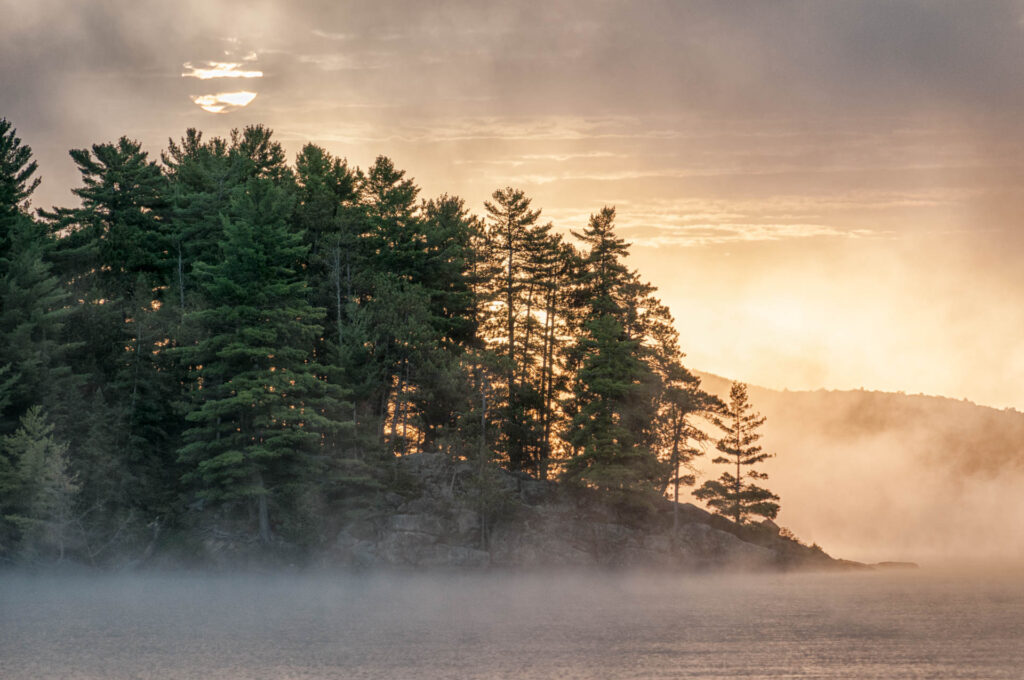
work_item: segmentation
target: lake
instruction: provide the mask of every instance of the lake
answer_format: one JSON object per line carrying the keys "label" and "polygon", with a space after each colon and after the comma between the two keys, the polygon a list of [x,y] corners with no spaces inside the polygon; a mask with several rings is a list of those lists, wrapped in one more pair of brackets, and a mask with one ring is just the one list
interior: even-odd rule
{"label": "lake", "polygon": [[1024,673],[1024,570],[922,571],[815,574],[703,575],[534,573],[341,575],[323,574],[232,575],[156,574],[62,576],[0,572],[0,679],[180,679],[438,678],[1020,678]]}

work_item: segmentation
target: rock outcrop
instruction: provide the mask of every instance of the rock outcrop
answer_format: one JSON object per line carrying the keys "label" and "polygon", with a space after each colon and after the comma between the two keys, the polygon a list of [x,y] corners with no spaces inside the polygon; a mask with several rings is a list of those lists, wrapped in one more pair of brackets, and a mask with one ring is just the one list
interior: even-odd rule
{"label": "rock outcrop", "polygon": [[388,494],[386,507],[378,513],[349,523],[340,531],[326,558],[327,563],[353,567],[486,568],[632,567],[666,569],[712,569],[827,568],[851,564],[831,559],[817,547],[808,547],[781,535],[776,525],[738,527],[695,506],[665,502],[644,513],[624,513],[600,493],[492,470],[487,494],[478,491],[480,473],[465,463],[454,463],[441,454],[416,454],[397,459],[397,472],[411,482],[408,495]]}

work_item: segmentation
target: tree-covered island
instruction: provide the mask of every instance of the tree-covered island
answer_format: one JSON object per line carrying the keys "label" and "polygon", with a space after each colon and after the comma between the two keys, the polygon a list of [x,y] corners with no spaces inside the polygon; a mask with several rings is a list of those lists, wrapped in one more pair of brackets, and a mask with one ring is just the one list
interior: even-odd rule
{"label": "tree-covered island", "polygon": [[[523,554],[547,550],[554,563],[587,562],[587,539],[610,556],[606,563],[629,563],[645,551],[664,563],[699,564],[717,551],[766,563],[823,554],[756,522],[778,514],[777,497],[752,483],[764,476],[750,467],[768,456],[752,445],[760,422],[738,384],[729,405],[708,394],[684,364],[673,319],[648,283],[627,265],[629,245],[615,231],[615,209],[605,206],[572,236],[556,231],[517,188],[497,189],[478,218],[454,195],[423,199],[416,184],[383,155],[365,170],[308,143],[291,165],[269,130],[257,124],[214,139],[190,129],[154,160],[129,138],[69,152],[81,174],[77,208],[32,209],[37,167],[10,122],[0,119],[0,559],[9,563],[71,559],[88,564],[144,563],[162,554],[201,562],[218,551],[308,556],[347,563],[436,564],[531,563]],[[721,517],[670,500],[698,481],[693,463],[711,438],[718,441],[718,460],[736,467],[697,491]],[[532,545],[515,526],[533,526]]]}

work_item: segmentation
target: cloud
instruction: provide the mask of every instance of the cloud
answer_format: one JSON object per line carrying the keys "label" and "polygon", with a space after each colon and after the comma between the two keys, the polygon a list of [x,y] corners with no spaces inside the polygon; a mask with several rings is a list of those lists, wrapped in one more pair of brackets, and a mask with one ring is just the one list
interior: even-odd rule
{"label": "cloud", "polygon": [[338,41],[350,40],[356,37],[355,35],[348,33],[336,33],[324,31],[315,28],[311,33],[315,36],[329,40]]}
{"label": "cloud", "polygon": [[526,154],[519,157],[524,160],[563,162],[578,159],[609,158],[618,157],[623,157],[623,154],[619,154],[603,151],[595,151],[591,152],[580,153],[546,154]]}
{"label": "cloud", "polygon": [[250,91],[237,91],[203,95],[191,95],[192,101],[202,109],[211,113],[228,113],[244,107],[251,103],[258,94]]}
{"label": "cloud", "polygon": [[845,230],[822,224],[800,223],[725,223],[713,224],[709,223],[625,229],[622,234],[631,244],[642,247],[661,247],[668,246],[689,247],[714,245],[738,242],[761,242],[816,238],[839,238],[852,239],[874,236],[871,230]]}
{"label": "cloud", "polygon": [[[952,290],[978,291],[978,277],[992,276],[985,298],[970,305],[1017,321],[1024,294],[1019,262],[1024,254],[1024,164],[1024,89],[1014,86],[1024,69],[1018,0],[966,3],[953,0],[830,0],[748,3],[735,0],[645,0],[642,12],[625,0],[483,3],[455,0],[377,3],[267,0],[170,0],[160,3],[73,3],[66,0],[0,0],[0,90],[7,115],[38,154],[44,180],[36,204],[65,203],[80,179],[65,150],[127,134],[156,150],[179,125],[205,125],[209,134],[226,134],[233,122],[206,113],[236,111],[260,91],[259,118],[288,143],[318,142],[362,165],[385,153],[424,183],[424,193],[457,192],[478,208],[493,187],[533,179],[529,195],[561,226],[579,228],[601,204],[618,204],[622,234],[675,248],[643,248],[644,271],[671,257],[715,258],[691,245],[745,242],[746,265],[712,272],[733,279],[749,276],[750,264],[788,253],[787,268],[828,261],[817,282],[874,274],[880,256],[893,250],[891,267],[925,276],[936,259],[921,256],[918,239],[951,259],[944,271]],[[977,367],[1018,403],[1024,357],[1014,327],[961,340],[968,356],[991,357],[992,365]],[[905,367],[863,367],[864,384],[878,384],[887,370],[911,387],[919,377]],[[962,333],[962,315],[953,310],[919,345]],[[892,285],[876,303],[879,310],[897,309],[894,299],[911,300],[908,286]],[[833,265],[839,251],[856,252],[858,261],[840,273]],[[937,366],[955,363],[950,352],[922,352]],[[679,265],[663,265],[666,285],[679,276]],[[932,305],[937,297],[924,289],[913,302]],[[710,325],[709,343],[722,343]]]}
{"label": "cloud", "polygon": [[[263,78],[263,72],[255,70],[240,70],[243,64],[235,62],[217,62],[209,61],[203,62],[206,66],[196,66],[191,62],[185,62],[182,67],[186,69],[180,76],[187,78],[195,78],[203,80],[226,78]],[[255,59],[255,53],[251,53],[252,59],[246,56],[242,59],[249,61]]]}
{"label": "cloud", "polygon": [[542,163],[546,162],[557,163],[563,163],[571,161],[581,160],[625,158],[625,154],[614,153],[606,151],[592,151],[577,153],[547,153],[525,154],[509,158],[498,158],[458,159],[452,162],[456,165],[476,165],[518,167],[531,163]]}
{"label": "cloud", "polygon": [[380,65],[362,60],[358,60],[351,55],[339,53],[329,53],[327,54],[310,54],[298,55],[297,59],[299,63],[312,65],[325,71],[355,70],[367,68],[376,68]]}

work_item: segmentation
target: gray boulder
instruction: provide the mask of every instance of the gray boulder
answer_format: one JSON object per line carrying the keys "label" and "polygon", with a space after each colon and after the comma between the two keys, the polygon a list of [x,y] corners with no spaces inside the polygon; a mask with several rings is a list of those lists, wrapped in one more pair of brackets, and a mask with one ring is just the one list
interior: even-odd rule
{"label": "gray boulder", "polygon": [[436,515],[430,514],[397,514],[391,516],[388,523],[389,528],[394,531],[401,532],[414,532],[429,535],[435,537],[441,536],[445,533],[444,524],[440,518]]}

